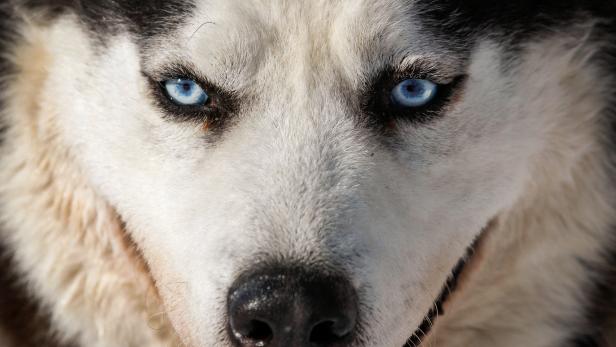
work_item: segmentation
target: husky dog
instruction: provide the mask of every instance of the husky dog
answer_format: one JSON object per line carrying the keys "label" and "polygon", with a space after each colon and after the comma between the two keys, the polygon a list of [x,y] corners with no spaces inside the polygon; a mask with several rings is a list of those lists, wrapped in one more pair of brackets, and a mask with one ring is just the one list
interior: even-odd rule
{"label": "husky dog", "polygon": [[3,0],[0,4],[1,61],[0,234],[2,269],[0,276],[0,346],[159,347],[303,347],[459,347],[616,347],[616,2],[609,0],[523,0],[508,2],[477,0],[316,0],[312,1],[202,0]]}

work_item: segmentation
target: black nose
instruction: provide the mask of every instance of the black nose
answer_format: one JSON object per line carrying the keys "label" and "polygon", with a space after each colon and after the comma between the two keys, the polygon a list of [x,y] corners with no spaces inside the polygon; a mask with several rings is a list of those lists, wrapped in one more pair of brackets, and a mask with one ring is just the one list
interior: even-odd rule
{"label": "black nose", "polygon": [[249,273],[240,277],[229,293],[228,304],[229,326],[230,337],[238,347],[301,347],[305,346],[316,347],[349,347],[355,336],[358,313],[357,294],[345,276],[331,275],[306,271],[299,268],[279,268]]}

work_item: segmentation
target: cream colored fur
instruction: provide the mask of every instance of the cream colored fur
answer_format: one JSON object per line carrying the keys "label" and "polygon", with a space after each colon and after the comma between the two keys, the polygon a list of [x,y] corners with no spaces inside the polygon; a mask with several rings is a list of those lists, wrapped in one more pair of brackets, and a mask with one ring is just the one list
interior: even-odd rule
{"label": "cream colored fur", "polygon": [[135,346],[173,346],[175,341],[148,274],[144,272],[116,214],[89,184],[81,171],[75,164],[71,153],[59,135],[55,120],[58,111],[42,92],[47,86],[47,64],[53,58],[46,49],[46,28],[30,25],[24,29],[23,40],[14,48],[12,60],[18,69],[12,88],[6,92],[10,101],[7,112],[9,128],[0,166],[0,197],[2,211],[12,211],[2,215],[3,228],[0,235],[14,251],[15,259],[32,292],[50,311],[59,336],[68,341],[76,341],[87,347]]}
{"label": "cream colored fur", "polygon": [[[548,39],[527,48],[537,53],[528,56],[526,65],[515,71],[524,78],[533,79],[534,66],[540,66],[540,61],[549,61],[556,65],[555,69],[569,72],[560,79],[561,90],[558,99],[567,99],[561,114],[554,118],[546,135],[547,148],[535,161],[525,195],[508,211],[502,213],[488,231],[478,248],[467,275],[445,308],[446,314],[439,318],[430,336],[421,346],[495,346],[504,347],[527,346],[552,346],[563,333],[563,326],[584,334],[582,321],[586,318],[579,305],[585,302],[591,285],[588,281],[588,266],[600,266],[606,261],[604,251],[607,241],[612,240],[615,200],[613,195],[614,173],[603,140],[611,134],[604,132],[603,116],[605,95],[592,91],[609,89],[610,82],[600,79],[601,71],[592,69],[589,61],[594,55],[593,48],[569,40],[559,41]],[[610,346],[616,346],[616,339],[610,335]],[[575,83],[579,88],[567,88]]]}
{"label": "cream colored fur", "polygon": [[[569,71],[566,75],[546,79],[542,97],[564,103],[544,111],[553,116],[545,120],[543,151],[534,158],[524,186],[525,193],[507,210],[498,215],[472,261],[471,267],[422,346],[431,347],[483,346],[516,347],[523,346],[550,347],[563,336],[563,326],[574,326],[582,320],[580,309],[587,287],[586,270],[580,261],[601,263],[600,252],[609,237],[607,233],[614,218],[613,181],[604,150],[599,142],[601,131],[600,119],[605,95],[588,95],[587,90],[605,90],[600,71],[589,64],[594,52],[584,44],[578,45],[580,34],[576,32],[567,38],[555,41],[551,38],[536,43],[535,51],[514,72],[523,83],[513,85],[515,97],[532,99],[535,95],[526,95],[525,86],[531,83],[541,86],[543,75],[534,70],[549,60],[550,72]],[[34,295],[40,298],[51,312],[57,331],[67,340],[75,339],[87,347],[174,346],[179,344],[164,313],[149,272],[143,266],[117,213],[87,179],[57,123],[59,108],[51,90],[48,67],[56,58],[47,47],[57,40],[46,26],[30,22],[24,29],[23,39],[13,50],[12,59],[18,69],[15,81],[5,93],[9,102],[6,114],[9,127],[0,168],[0,197],[3,225],[0,234],[15,252],[15,258]],[[487,44],[484,57],[479,53],[473,67],[479,74],[493,49]],[[592,28],[584,27],[579,30],[582,34]],[[163,258],[150,254],[150,260]],[[409,335],[416,328],[408,326]]]}

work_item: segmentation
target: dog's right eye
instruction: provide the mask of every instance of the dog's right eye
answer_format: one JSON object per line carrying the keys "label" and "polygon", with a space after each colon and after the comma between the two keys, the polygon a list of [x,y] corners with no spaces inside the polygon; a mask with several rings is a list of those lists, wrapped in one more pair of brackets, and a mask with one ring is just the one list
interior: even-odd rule
{"label": "dog's right eye", "polygon": [[182,78],[173,79],[162,82],[166,95],[173,103],[179,106],[203,106],[209,101],[209,96],[199,84],[193,80]]}
{"label": "dog's right eye", "polygon": [[394,87],[391,93],[391,99],[396,106],[402,108],[415,108],[424,106],[431,102],[436,97],[439,88],[437,84],[428,80],[422,79],[406,79]]}

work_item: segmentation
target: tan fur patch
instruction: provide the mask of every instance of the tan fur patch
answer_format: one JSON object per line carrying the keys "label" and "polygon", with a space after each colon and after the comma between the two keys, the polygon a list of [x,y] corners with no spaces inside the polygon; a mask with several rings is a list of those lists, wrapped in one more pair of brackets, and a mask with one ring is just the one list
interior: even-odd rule
{"label": "tan fur patch", "polygon": [[134,245],[129,239],[117,214],[90,186],[75,162],[72,154],[62,142],[55,122],[57,110],[42,92],[46,85],[47,68],[54,59],[46,48],[46,36],[44,28],[30,25],[21,44],[13,50],[13,60],[18,70],[10,89],[4,93],[8,96],[7,114],[9,129],[0,174],[0,196],[2,211],[13,211],[0,217],[6,227],[0,234],[16,252],[15,259],[31,288],[51,312],[53,323],[64,339],[77,339],[84,346],[171,346],[177,344],[175,334],[167,321],[158,322],[157,326],[149,326],[149,319],[163,310],[147,268]]}

